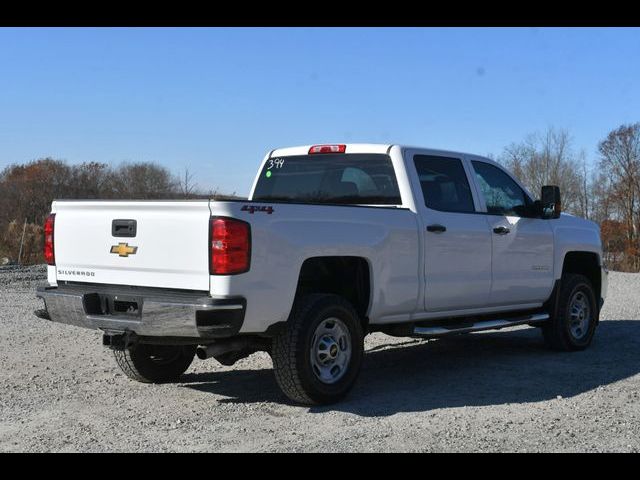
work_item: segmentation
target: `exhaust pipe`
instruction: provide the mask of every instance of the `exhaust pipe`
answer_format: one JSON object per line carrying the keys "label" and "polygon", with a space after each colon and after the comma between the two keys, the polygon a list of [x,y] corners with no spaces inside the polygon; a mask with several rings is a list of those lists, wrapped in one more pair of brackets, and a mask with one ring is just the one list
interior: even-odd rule
{"label": "exhaust pipe", "polygon": [[211,344],[212,345],[201,345],[197,347],[196,352],[197,357],[202,360],[215,356],[228,351],[227,345]]}
{"label": "exhaust pipe", "polygon": [[247,337],[249,338],[238,338],[218,341],[215,343],[207,345],[199,345],[196,350],[197,357],[202,360],[213,357],[219,356],[223,354],[236,351],[237,352],[249,348],[259,350],[265,348],[264,341],[261,342],[256,339]]}

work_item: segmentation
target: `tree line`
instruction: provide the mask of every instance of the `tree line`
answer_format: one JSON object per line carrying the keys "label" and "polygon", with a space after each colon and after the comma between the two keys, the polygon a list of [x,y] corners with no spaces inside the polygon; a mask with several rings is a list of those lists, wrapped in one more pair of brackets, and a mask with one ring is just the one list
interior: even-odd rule
{"label": "tree line", "polygon": [[[610,269],[640,272],[640,123],[622,125],[608,133],[597,145],[597,159],[588,164],[586,151],[575,151],[569,130],[550,128],[544,132],[529,135],[521,141],[509,145],[495,158],[514,173],[534,195],[539,195],[542,185],[557,185],[561,188],[563,211],[592,220],[600,225],[605,259]],[[89,162],[73,165],[49,157],[22,164],[9,165],[0,174],[0,263],[4,258],[25,263],[42,262],[42,225],[49,212],[52,199],[120,199],[239,198],[234,195],[222,195],[215,191],[204,192],[193,182],[193,174],[186,170],[179,176],[154,163],[128,163],[113,167],[103,163]]]}
{"label": "tree line", "polygon": [[193,174],[186,170],[183,175],[175,175],[162,166],[149,162],[125,163],[114,167],[103,163],[92,162],[70,165],[63,161],[50,158],[43,158],[26,163],[10,165],[0,172],[0,264],[6,262],[19,262],[25,264],[42,262],[43,223],[50,211],[53,199],[159,199],[238,198],[233,194],[227,195],[214,191],[202,191],[193,180]]}
{"label": "tree line", "polygon": [[522,141],[507,146],[497,159],[514,173],[534,195],[539,195],[542,185],[558,185],[561,190],[563,211],[594,221],[600,225],[605,261],[610,269],[623,271],[640,272],[640,123],[621,125],[610,132],[597,144],[597,157],[591,165],[587,164],[585,151],[575,152],[568,130],[550,128],[544,133],[530,135]]}

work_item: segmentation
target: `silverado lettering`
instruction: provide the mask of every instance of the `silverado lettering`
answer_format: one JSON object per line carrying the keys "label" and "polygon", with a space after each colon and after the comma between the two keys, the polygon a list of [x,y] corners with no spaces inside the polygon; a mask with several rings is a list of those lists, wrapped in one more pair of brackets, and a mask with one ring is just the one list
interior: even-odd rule
{"label": "silverado lettering", "polygon": [[71,270],[61,269],[57,269],[58,275],[67,276],[91,276],[91,277],[95,276],[95,272],[87,271]]}

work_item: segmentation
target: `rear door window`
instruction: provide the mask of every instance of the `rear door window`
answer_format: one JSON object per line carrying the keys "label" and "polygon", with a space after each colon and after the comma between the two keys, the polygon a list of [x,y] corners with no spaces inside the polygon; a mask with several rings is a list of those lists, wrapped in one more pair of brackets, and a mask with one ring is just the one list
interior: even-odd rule
{"label": "rear door window", "polygon": [[414,155],[414,162],[418,175],[426,207],[431,209],[448,212],[471,213],[475,211],[471,189],[461,160],[457,158],[426,155]]}

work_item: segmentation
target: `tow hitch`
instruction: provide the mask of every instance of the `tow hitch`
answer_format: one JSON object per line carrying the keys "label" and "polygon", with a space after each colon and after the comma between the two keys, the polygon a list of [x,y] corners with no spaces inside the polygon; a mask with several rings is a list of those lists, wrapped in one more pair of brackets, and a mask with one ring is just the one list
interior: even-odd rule
{"label": "tow hitch", "polygon": [[135,332],[127,331],[125,332],[120,332],[116,333],[106,332],[103,336],[103,345],[108,347],[113,350],[125,350],[133,346],[138,343],[138,338]]}

